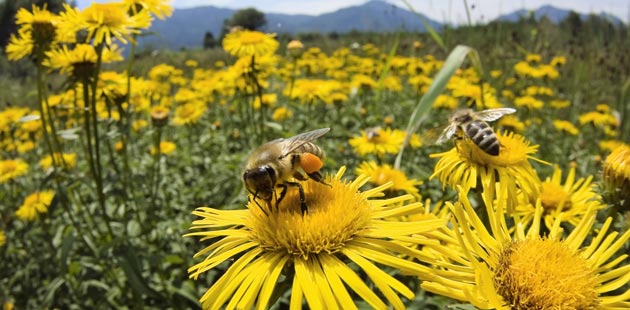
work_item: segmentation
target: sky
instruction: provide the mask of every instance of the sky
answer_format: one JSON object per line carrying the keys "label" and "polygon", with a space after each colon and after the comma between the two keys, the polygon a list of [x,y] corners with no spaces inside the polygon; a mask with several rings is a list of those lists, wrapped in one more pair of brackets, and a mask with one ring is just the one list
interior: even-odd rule
{"label": "sky", "polygon": [[[549,4],[559,8],[570,9],[582,13],[595,13],[606,12],[617,16],[628,24],[630,12],[630,1],[626,0],[409,0],[405,2],[410,4],[416,12],[420,12],[437,21],[458,24],[466,23],[465,1],[472,8],[470,12],[472,21],[476,23],[489,21],[503,14],[510,13],[519,9],[536,9],[544,5]],[[211,5],[219,7],[238,9],[249,7],[254,7],[263,12],[270,13],[304,14],[315,15],[331,12],[345,7],[363,4],[369,0],[172,0],[172,5],[176,8],[189,8],[199,6]],[[92,2],[107,2],[113,0],[76,0],[78,7],[83,8],[87,6]],[[403,8],[407,8],[404,0],[386,0],[387,2]]]}

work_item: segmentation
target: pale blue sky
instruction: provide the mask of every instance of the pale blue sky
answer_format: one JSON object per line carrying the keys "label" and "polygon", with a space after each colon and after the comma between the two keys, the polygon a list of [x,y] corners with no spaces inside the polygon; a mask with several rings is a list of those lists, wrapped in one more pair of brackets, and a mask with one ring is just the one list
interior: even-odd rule
{"label": "pale blue sky", "polygon": [[[521,8],[534,9],[546,4],[583,13],[596,13],[605,12],[615,15],[627,23],[630,15],[630,0],[624,0],[496,0],[467,0],[469,6],[476,6],[470,11],[472,20],[476,22],[491,20],[500,15],[514,11]],[[187,8],[208,5],[237,9],[248,7],[255,7],[262,12],[285,13],[295,13],[315,15],[334,11],[340,8],[364,3],[368,0],[171,0],[174,8]],[[441,22],[462,23],[466,22],[466,11],[464,5],[464,0],[408,0],[415,10]],[[106,2],[114,0],[76,0],[78,7],[83,8],[93,2]],[[387,2],[406,8],[405,3],[401,0],[387,0]]]}

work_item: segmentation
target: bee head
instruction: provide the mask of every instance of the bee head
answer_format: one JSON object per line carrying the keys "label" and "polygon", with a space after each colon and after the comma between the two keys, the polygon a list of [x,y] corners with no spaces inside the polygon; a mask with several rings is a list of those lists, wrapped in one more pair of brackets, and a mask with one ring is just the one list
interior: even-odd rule
{"label": "bee head", "polygon": [[276,181],[276,171],[271,167],[267,165],[260,167],[246,170],[243,175],[243,179],[246,187],[249,192],[256,198],[260,198],[264,200],[270,200],[272,197],[274,192],[274,188]]}

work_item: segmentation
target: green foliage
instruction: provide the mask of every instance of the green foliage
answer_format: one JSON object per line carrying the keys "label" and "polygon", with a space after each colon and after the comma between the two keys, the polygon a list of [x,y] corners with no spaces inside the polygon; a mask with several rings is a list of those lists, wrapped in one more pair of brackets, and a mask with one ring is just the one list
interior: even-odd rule
{"label": "green foliage", "polygon": [[223,38],[226,34],[230,32],[232,28],[238,27],[250,30],[257,30],[264,26],[267,22],[264,13],[261,12],[254,8],[247,8],[236,11],[231,18],[224,21],[221,33],[220,38]]}

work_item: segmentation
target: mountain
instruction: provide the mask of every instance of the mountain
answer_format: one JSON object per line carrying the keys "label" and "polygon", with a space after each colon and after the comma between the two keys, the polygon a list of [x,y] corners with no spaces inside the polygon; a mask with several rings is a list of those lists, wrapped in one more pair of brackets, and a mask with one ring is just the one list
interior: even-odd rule
{"label": "mountain", "polygon": [[[546,16],[550,21],[554,23],[558,23],[565,19],[570,14],[571,10],[559,8],[549,5],[545,5],[533,11],[524,9],[518,10],[508,14],[502,15],[496,18],[496,20],[504,21],[517,22],[521,18],[529,16],[530,12],[533,12],[535,18],[538,20],[544,16]],[[622,25],[623,21],[615,16],[607,13],[601,13],[597,15],[610,21],[616,25]],[[582,20],[587,20],[590,14],[585,14],[581,13],[583,14],[579,14]]]}
{"label": "mountain", "polygon": [[[340,9],[334,12],[317,15],[293,15],[287,14],[265,13],[267,24],[263,30],[267,32],[286,33],[294,34],[304,32],[332,32],[345,33],[353,30],[364,31],[390,32],[399,30],[416,31],[426,31],[421,19],[418,15],[407,10],[380,0],[373,0],[360,5]],[[141,46],[149,45],[155,48],[168,48],[172,49],[201,47],[205,32],[211,31],[216,39],[219,35],[224,20],[230,18],[236,10],[208,6],[185,9],[176,9],[170,18],[163,20],[155,20],[150,30],[153,35],[142,38],[138,41]],[[420,14],[434,29],[441,29],[443,25]]]}

